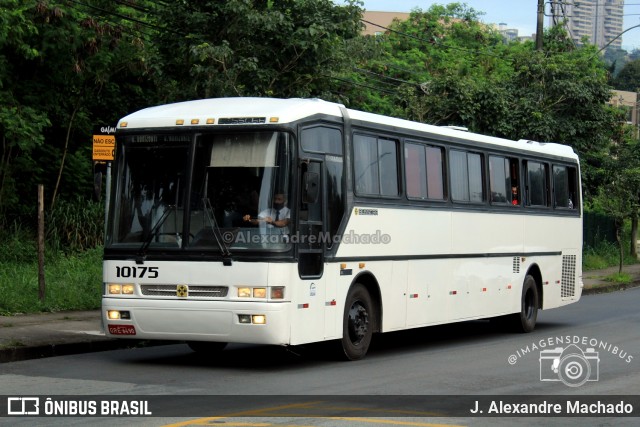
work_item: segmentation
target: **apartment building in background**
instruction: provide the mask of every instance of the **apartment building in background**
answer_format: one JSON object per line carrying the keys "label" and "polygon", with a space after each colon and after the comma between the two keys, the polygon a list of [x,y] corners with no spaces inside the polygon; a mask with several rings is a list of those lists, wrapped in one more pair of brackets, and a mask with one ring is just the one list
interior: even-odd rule
{"label": "apartment building in background", "polygon": [[639,98],[638,93],[634,92],[616,90],[612,90],[612,97],[609,102],[609,104],[625,111],[625,115],[626,123],[633,126],[636,137],[640,134],[640,119]]}
{"label": "apartment building in background", "polygon": [[553,0],[549,2],[551,9],[551,15],[548,22],[553,25],[564,21],[570,36],[577,44],[581,43],[582,38],[586,36],[590,44],[594,44],[601,48],[607,47],[609,48],[620,49],[622,44],[622,38],[618,36],[623,32],[623,18],[624,0]]}
{"label": "apartment building in background", "polygon": [[[410,13],[395,12],[365,11],[362,18],[363,20],[364,28],[361,34],[372,36],[379,35],[387,33],[387,30],[394,20],[402,21],[406,20],[410,17]],[[501,23],[497,25],[493,24],[488,25],[500,33],[506,42],[517,41],[533,40],[534,36],[519,36],[518,29],[508,27],[507,23]]]}
{"label": "apartment building in background", "polygon": [[395,19],[402,21],[406,20],[410,17],[410,13],[394,12],[365,11],[362,19],[367,22],[363,22],[364,26],[365,26],[362,34],[371,36],[385,34],[387,30],[383,29],[389,27],[394,20]]}

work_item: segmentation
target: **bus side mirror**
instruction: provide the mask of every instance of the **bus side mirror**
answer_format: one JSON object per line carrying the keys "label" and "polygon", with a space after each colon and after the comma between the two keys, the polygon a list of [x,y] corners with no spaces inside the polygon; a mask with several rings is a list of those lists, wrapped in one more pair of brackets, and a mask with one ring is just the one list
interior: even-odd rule
{"label": "bus side mirror", "polygon": [[319,194],[319,174],[314,172],[304,172],[302,182],[302,202],[305,203],[312,204],[317,202]]}

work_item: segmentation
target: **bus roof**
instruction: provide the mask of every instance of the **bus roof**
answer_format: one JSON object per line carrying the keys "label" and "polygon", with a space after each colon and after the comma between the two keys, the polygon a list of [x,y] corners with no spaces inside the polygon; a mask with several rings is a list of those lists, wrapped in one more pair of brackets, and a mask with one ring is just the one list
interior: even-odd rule
{"label": "bus roof", "polygon": [[[194,100],[151,107],[129,114],[118,122],[117,129],[164,128],[198,126],[212,126],[230,124],[258,125],[262,124],[289,123],[318,114],[341,117],[343,105],[318,99],[306,99],[298,98],[286,99],[255,97],[232,97]],[[355,110],[347,109],[349,116],[353,120],[390,126],[398,130],[412,130],[459,139],[484,143],[511,148],[515,148],[577,159],[577,156],[571,147],[555,143],[543,143],[526,140],[516,141],[468,132],[454,126],[437,126]]]}

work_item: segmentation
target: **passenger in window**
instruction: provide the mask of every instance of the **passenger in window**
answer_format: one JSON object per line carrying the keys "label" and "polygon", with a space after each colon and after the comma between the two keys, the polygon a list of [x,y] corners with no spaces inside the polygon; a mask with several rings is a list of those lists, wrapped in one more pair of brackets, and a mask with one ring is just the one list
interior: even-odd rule
{"label": "passenger in window", "polygon": [[517,186],[513,186],[512,189],[512,205],[517,205],[519,204],[518,199],[518,191]]}
{"label": "passenger in window", "polygon": [[572,201],[570,197],[568,200],[568,208],[570,209],[574,209],[574,206]]}
{"label": "passenger in window", "polygon": [[246,222],[249,222],[254,225],[261,225],[266,224],[267,228],[278,228],[285,229],[288,227],[290,220],[290,210],[286,205],[286,196],[282,193],[278,193],[274,195],[272,207],[265,209],[259,213],[257,218],[253,218],[249,215],[245,215],[242,219]]}

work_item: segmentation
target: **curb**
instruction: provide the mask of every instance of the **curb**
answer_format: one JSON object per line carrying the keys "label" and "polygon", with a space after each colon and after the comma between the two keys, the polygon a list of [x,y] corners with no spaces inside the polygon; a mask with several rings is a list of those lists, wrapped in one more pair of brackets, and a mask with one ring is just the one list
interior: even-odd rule
{"label": "curb", "polygon": [[106,351],[124,349],[142,348],[169,344],[165,341],[131,340],[105,339],[104,340],[84,342],[60,344],[53,344],[37,346],[14,347],[12,348],[0,349],[0,363],[4,363],[43,358]]}
{"label": "curb", "polygon": [[582,295],[593,295],[598,294],[609,293],[617,291],[623,291],[634,288],[640,287],[640,280],[638,280],[628,283],[607,283],[599,285],[594,285],[587,288],[583,288]]}

